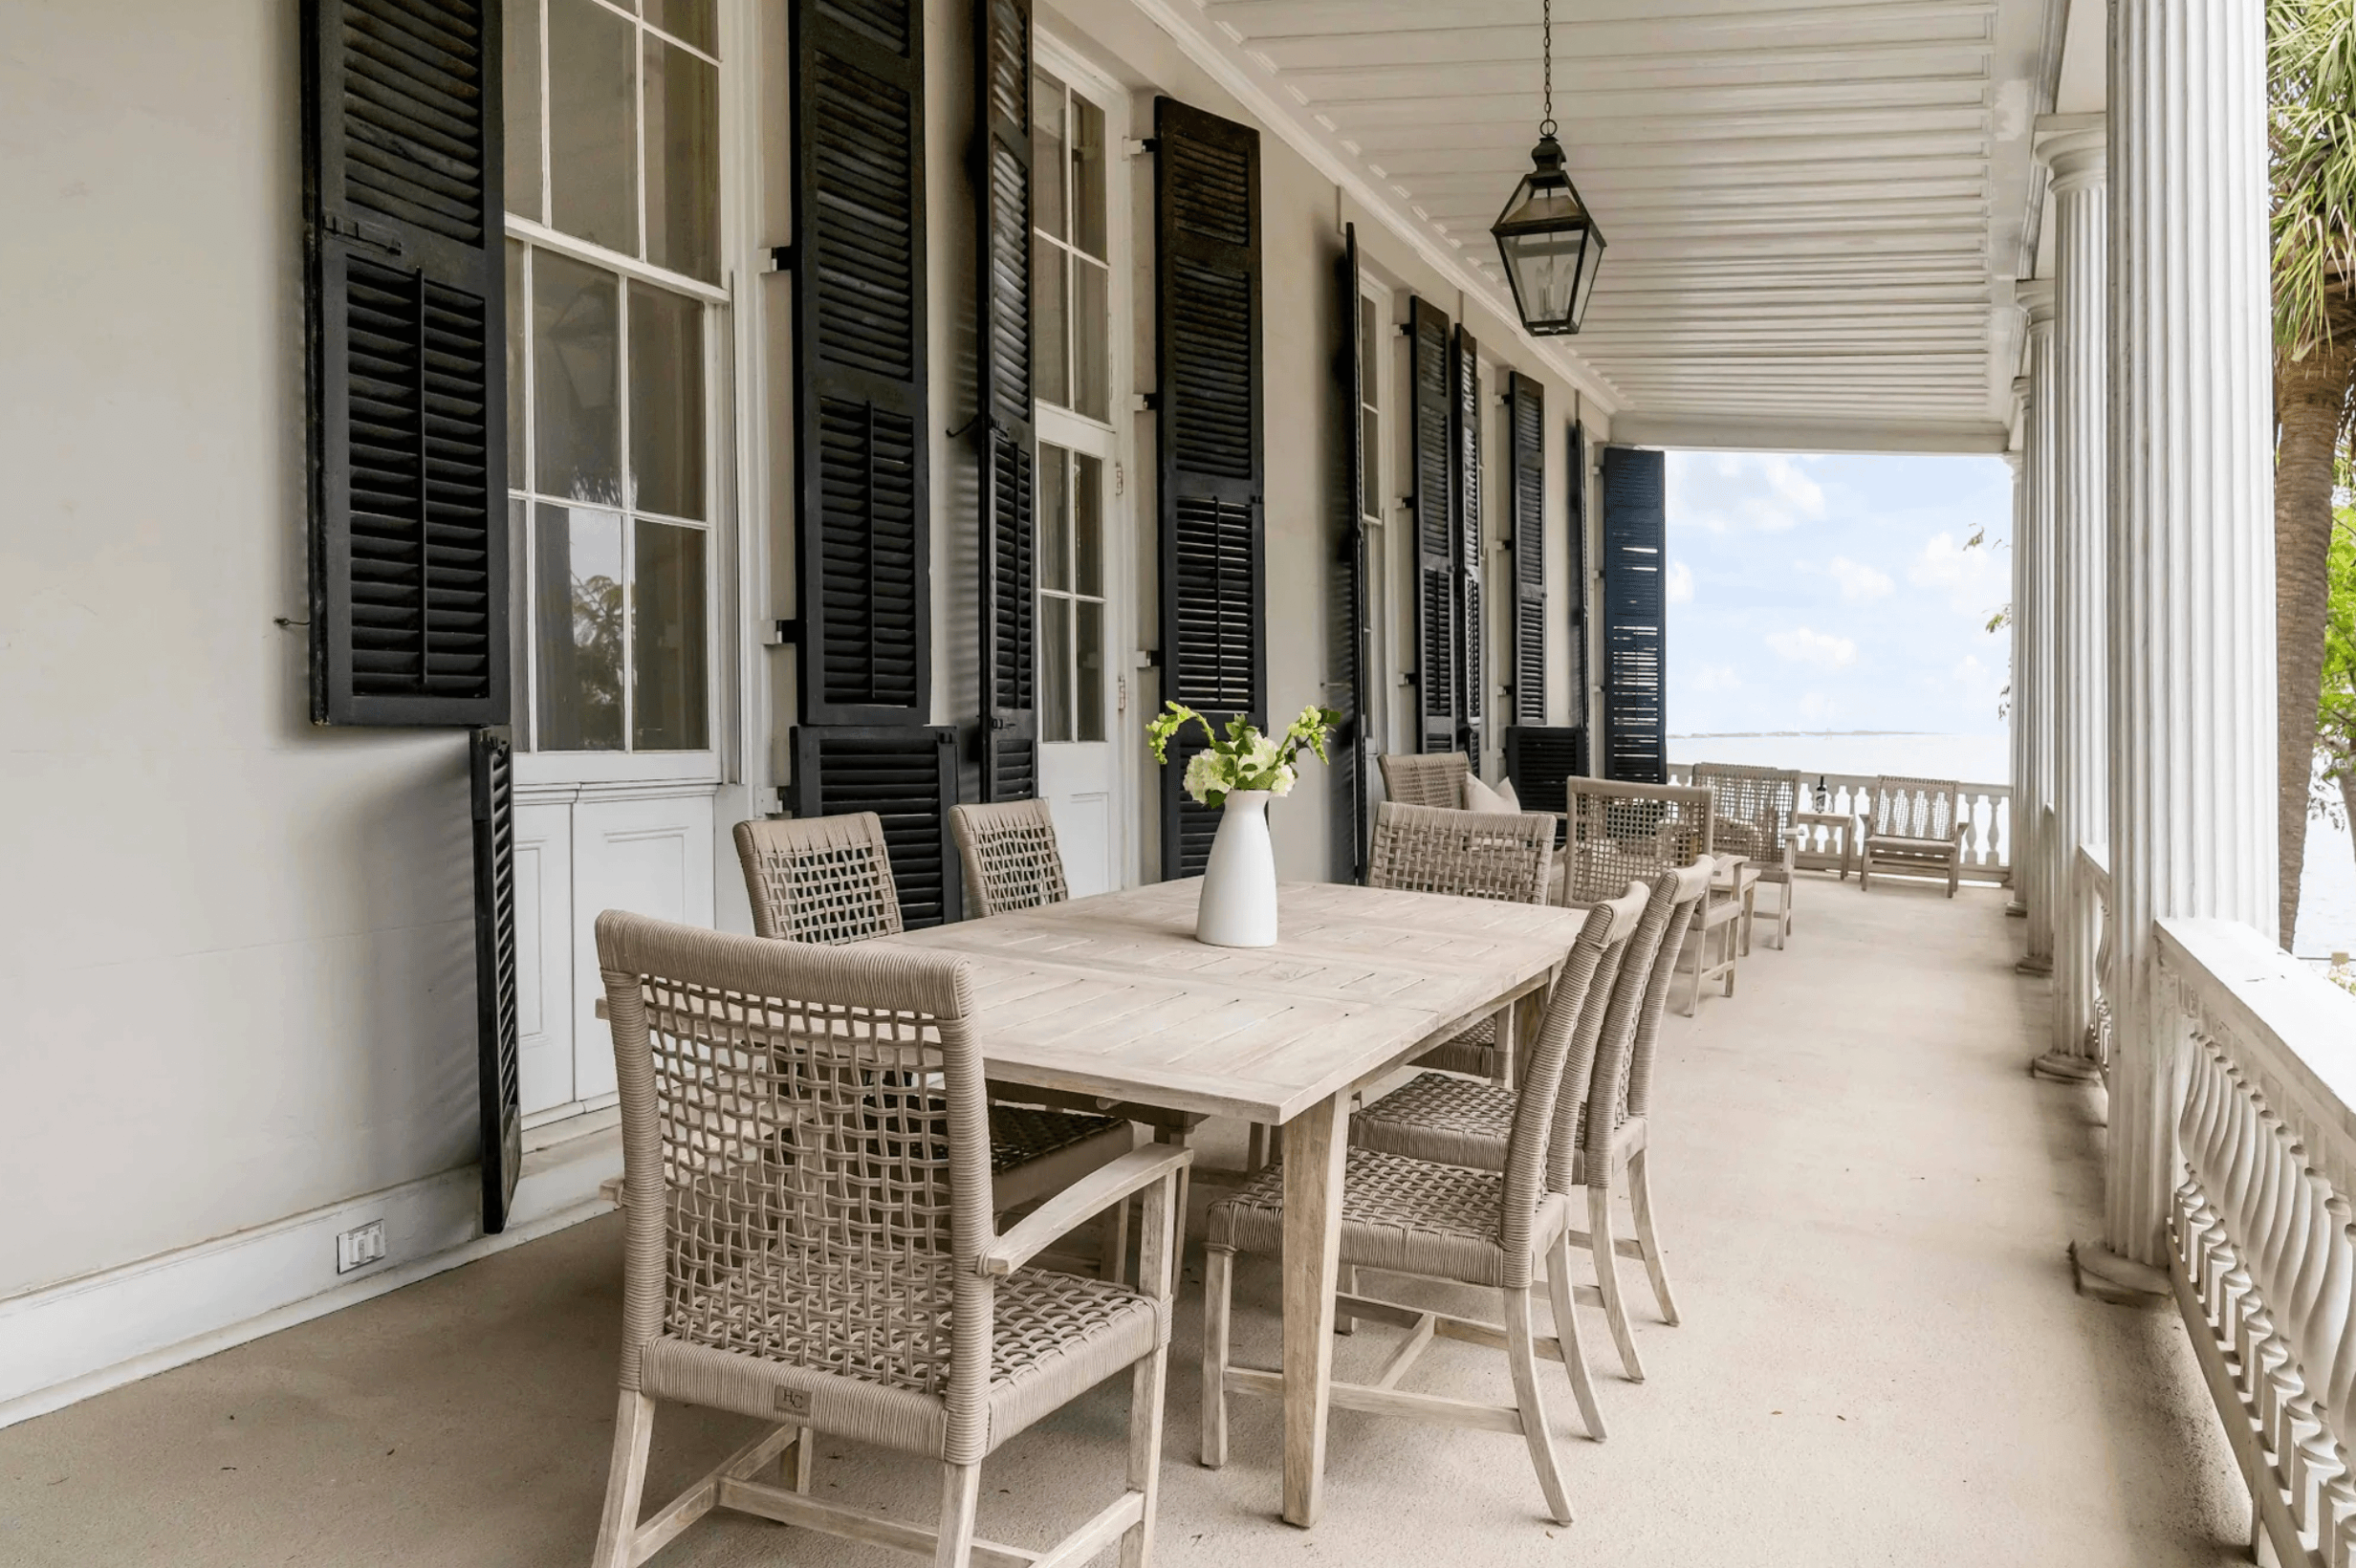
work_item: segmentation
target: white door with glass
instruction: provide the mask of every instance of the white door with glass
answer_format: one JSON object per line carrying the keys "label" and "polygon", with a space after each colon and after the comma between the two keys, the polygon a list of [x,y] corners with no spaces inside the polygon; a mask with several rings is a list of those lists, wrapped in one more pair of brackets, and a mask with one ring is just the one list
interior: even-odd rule
{"label": "white door with glass", "polygon": [[1033,94],[1035,414],[1038,441],[1036,540],[1038,792],[1049,802],[1074,896],[1119,888],[1129,880],[1129,781],[1136,769],[1119,743],[1131,730],[1126,675],[1130,590],[1125,409],[1115,406],[1112,387],[1125,383],[1125,349],[1112,324],[1125,318],[1126,281],[1114,254],[1114,237],[1125,232],[1125,203],[1107,173],[1106,147],[1121,145],[1120,94],[1044,48]]}

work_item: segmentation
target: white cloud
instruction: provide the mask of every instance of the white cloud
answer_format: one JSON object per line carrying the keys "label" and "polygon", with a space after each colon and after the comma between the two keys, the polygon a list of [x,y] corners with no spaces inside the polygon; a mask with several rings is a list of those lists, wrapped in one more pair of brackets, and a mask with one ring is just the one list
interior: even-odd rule
{"label": "white cloud", "polygon": [[1804,467],[1817,459],[1778,454],[1674,453],[1670,455],[1669,517],[1676,527],[1691,526],[1721,534],[1733,531],[1778,532],[1823,517],[1826,503],[1821,487]]}
{"label": "white cloud", "polygon": [[1738,671],[1732,664],[1705,664],[1694,674],[1687,688],[1695,693],[1730,692],[1741,689],[1744,684]]}
{"label": "white cloud", "polygon": [[1671,561],[1669,565],[1666,581],[1666,599],[1670,604],[1691,602],[1694,596],[1694,580],[1691,569],[1683,561]]}
{"label": "white cloud", "polygon": [[1816,632],[1804,625],[1789,631],[1770,633],[1765,640],[1769,647],[1785,660],[1829,669],[1842,667],[1853,662],[1857,651],[1855,642],[1850,639]]}
{"label": "white cloud", "polygon": [[1835,556],[1828,565],[1829,574],[1835,578],[1844,600],[1855,602],[1867,601],[1887,595],[1894,587],[1892,579],[1886,574],[1870,566],[1852,561],[1843,556]]}
{"label": "white cloud", "polygon": [[1952,534],[1943,531],[1931,536],[1909,571],[1909,580],[1919,586],[1945,590],[1954,610],[1982,617],[2001,601],[2005,592],[1993,553],[1984,548],[1964,548]]}

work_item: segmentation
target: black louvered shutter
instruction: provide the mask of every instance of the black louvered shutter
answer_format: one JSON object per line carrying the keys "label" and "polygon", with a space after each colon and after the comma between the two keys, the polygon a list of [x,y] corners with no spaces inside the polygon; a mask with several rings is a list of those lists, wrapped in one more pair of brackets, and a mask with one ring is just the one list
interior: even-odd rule
{"label": "black louvered shutter", "polygon": [[[1263,450],[1260,296],[1259,148],[1257,132],[1166,98],[1156,99],[1156,262],[1161,614],[1165,694],[1220,724],[1236,713],[1266,727],[1262,493]],[[1181,789],[1182,767],[1174,754],[1163,776],[1162,865],[1166,878],[1198,874],[1205,863],[1217,814],[1194,805]]]}
{"label": "black louvered shutter", "polygon": [[977,425],[981,529],[979,605],[983,799],[997,801],[1031,797],[1036,791],[1035,505],[1036,494],[1031,277],[1031,0],[976,0],[977,372],[982,415]]}
{"label": "black louvered shutter", "polygon": [[1486,673],[1484,652],[1482,490],[1478,349],[1472,335],[1460,325],[1455,335],[1451,381],[1451,443],[1454,469],[1456,540],[1453,555],[1456,568],[1458,629],[1456,663],[1458,681],[1459,747],[1472,757],[1477,771],[1483,743]]}
{"label": "black louvered shutter", "polygon": [[1369,810],[1365,728],[1370,631],[1367,608],[1368,553],[1363,413],[1365,366],[1360,322],[1362,285],[1355,224],[1345,224],[1337,279],[1342,344],[1337,359],[1337,401],[1341,403],[1345,465],[1342,498],[1346,509],[1338,566],[1342,577],[1339,608],[1345,621],[1335,645],[1340,665],[1327,688],[1346,705],[1332,752],[1337,787],[1347,795],[1348,861],[1353,882],[1364,881]]}
{"label": "black louvered shutter", "polygon": [[1566,809],[1566,779],[1587,774],[1588,761],[1584,731],[1579,728],[1516,725],[1507,730],[1505,751],[1506,773],[1524,810],[1560,813]]}
{"label": "black louvered shutter", "polygon": [[1603,455],[1603,574],[1605,659],[1604,704],[1604,777],[1628,782],[1666,782],[1665,651],[1665,461],[1662,451],[1606,446]]}
{"label": "black louvered shutter", "polygon": [[465,0],[304,0],[303,28],[312,716],[315,723],[379,726],[501,724],[508,718],[509,670],[500,6]]}
{"label": "black louvered shutter", "polygon": [[[1568,708],[1570,723],[1584,735],[1591,734],[1589,654],[1589,621],[1592,577],[1589,566],[1587,514],[1590,478],[1587,448],[1582,425],[1576,420],[1569,425],[1566,437],[1568,482],[1566,492],[1568,579],[1565,596],[1568,668],[1571,685]],[[1591,747],[1582,745],[1582,758],[1591,757]]]}
{"label": "black louvered shutter", "polygon": [[1457,747],[1456,674],[1455,499],[1451,447],[1451,331],[1449,317],[1419,297],[1412,300],[1408,327],[1411,345],[1411,416],[1417,575],[1415,587],[1419,751],[1452,751]]}
{"label": "black louvered shutter", "polygon": [[483,1230],[489,1234],[503,1230],[511,1209],[522,1161],[520,1113],[516,912],[513,858],[513,748],[506,728],[475,729],[469,740]]}
{"label": "black louvered shutter", "polygon": [[794,299],[798,553],[800,718],[807,724],[922,725],[929,718],[929,561],[922,9],[914,0],[796,0],[793,5]]}
{"label": "black louvered shutter", "polygon": [[1543,540],[1545,513],[1543,477],[1544,398],[1542,384],[1518,373],[1513,375],[1503,400],[1508,411],[1508,473],[1514,591],[1512,628],[1512,711],[1516,725],[1544,725],[1546,718],[1546,593]]}
{"label": "black louvered shutter", "polygon": [[949,824],[949,808],[957,802],[957,731],[953,726],[798,726],[792,731],[794,814],[800,818],[875,811],[881,818],[905,926],[912,929],[962,919],[961,875]]}

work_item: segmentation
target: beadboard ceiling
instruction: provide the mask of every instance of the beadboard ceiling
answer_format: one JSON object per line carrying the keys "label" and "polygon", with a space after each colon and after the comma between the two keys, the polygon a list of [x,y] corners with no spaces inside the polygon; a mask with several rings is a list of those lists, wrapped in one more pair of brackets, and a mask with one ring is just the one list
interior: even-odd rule
{"label": "beadboard ceiling", "polygon": [[[1584,332],[1559,344],[1614,412],[1614,438],[1669,445],[1940,450],[2001,449],[2020,329],[2012,291],[2035,244],[2031,132],[2060,69],[2062,0],[1864,0],[1805,6],[1766,0],[1556,0],[1554,97],[1574,179],[1610,244]],[[1162,0],[1148,4],[1202,55],[1214,54],[1378,202],[1457,261],[1511,313],[1489,228],[1529,160],[1540,89],[1539,0]]]}

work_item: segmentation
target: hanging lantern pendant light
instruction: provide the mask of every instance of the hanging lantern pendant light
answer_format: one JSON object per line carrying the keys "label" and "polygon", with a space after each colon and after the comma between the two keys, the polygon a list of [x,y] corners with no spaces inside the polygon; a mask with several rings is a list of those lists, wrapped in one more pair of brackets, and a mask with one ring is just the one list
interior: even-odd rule
{"label": "hanging lantern pendant light", "polygon": [[1542,41],[1544,107],[1531,172],[1522,178],[1493,229],[1524,327],[1535,336],[1570,335],[1580,331],[1604,248],[1604,237],[1568,178],[1552,108],[1551,54],[1551,0],[1542,0]]}

